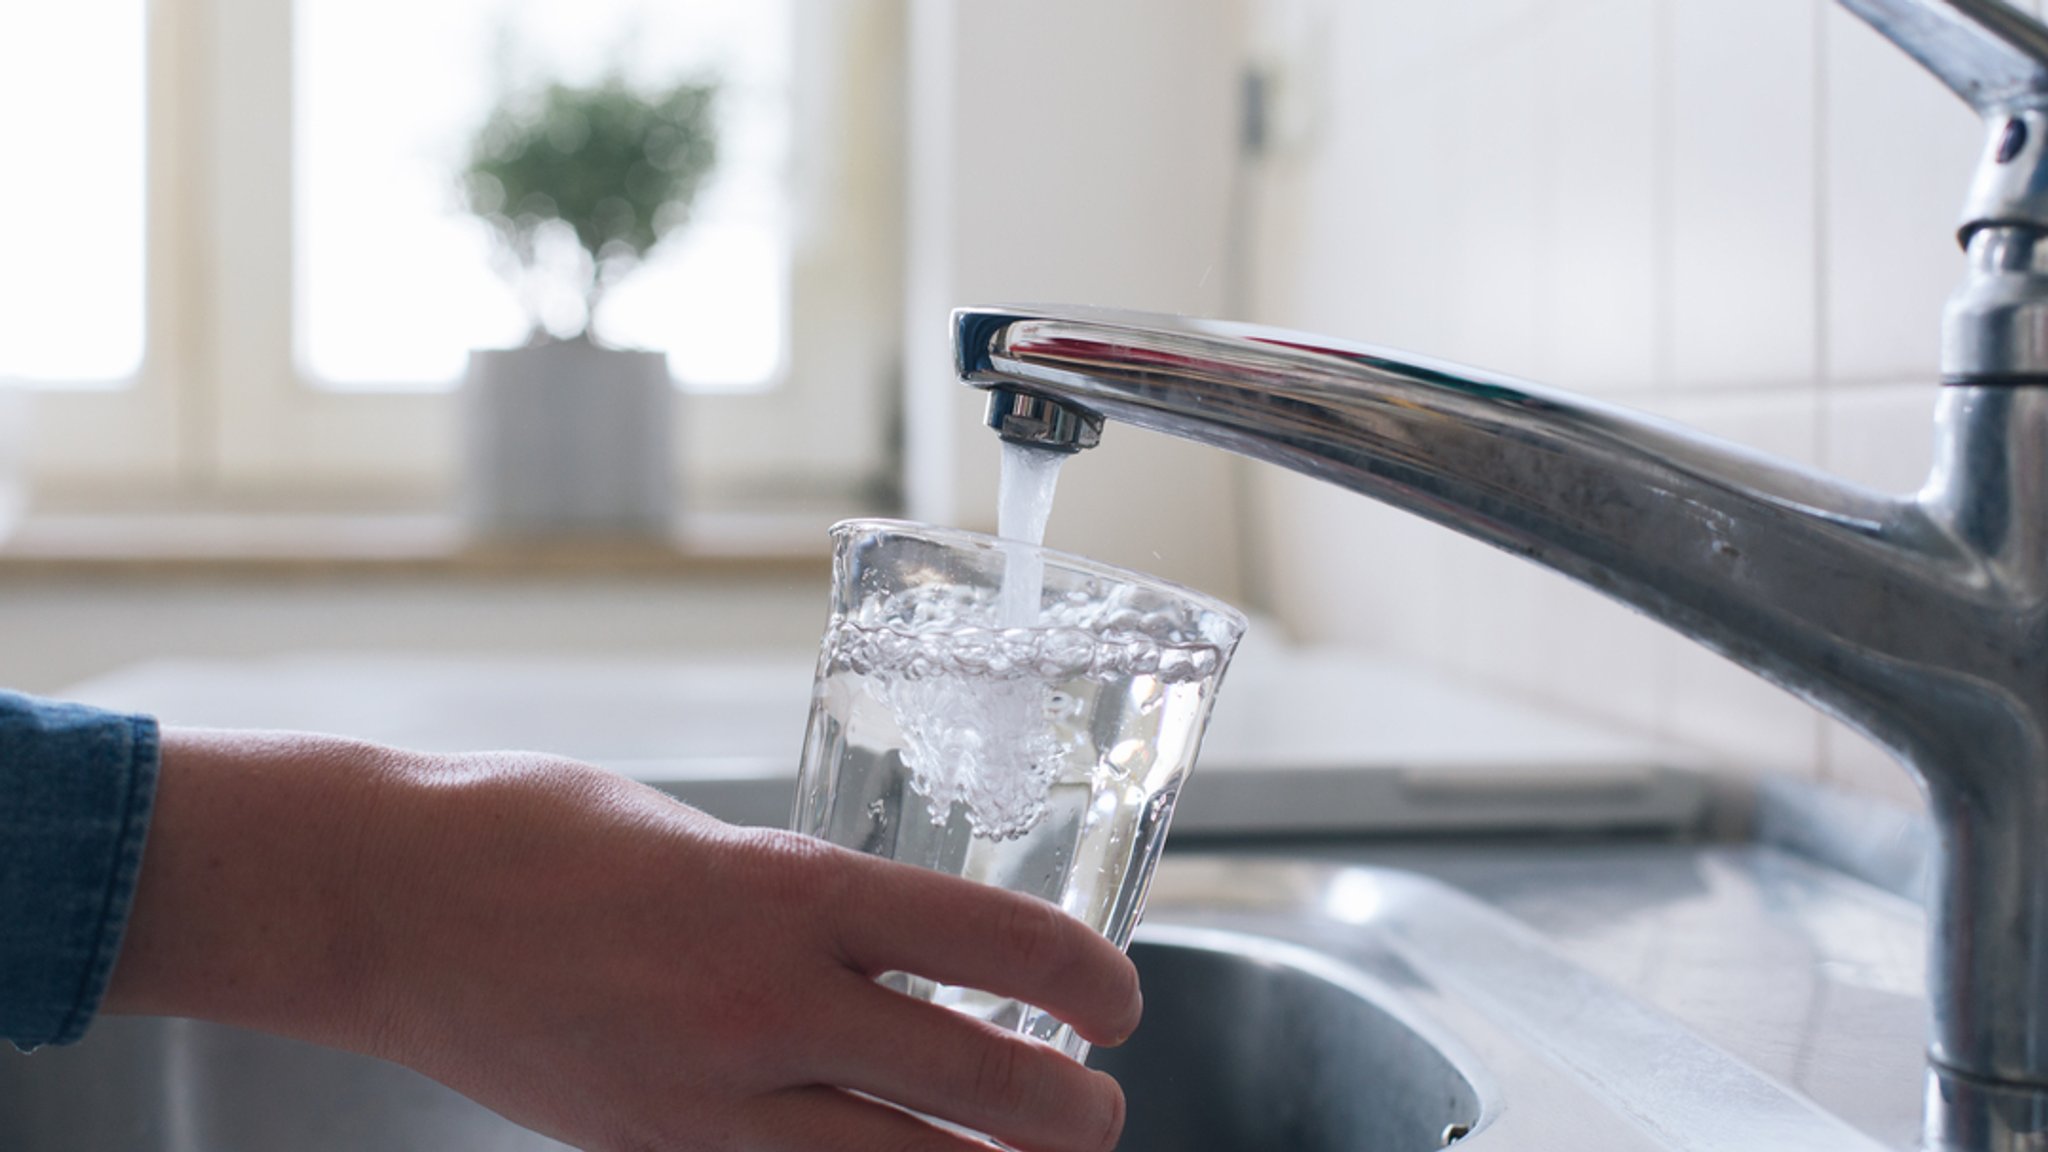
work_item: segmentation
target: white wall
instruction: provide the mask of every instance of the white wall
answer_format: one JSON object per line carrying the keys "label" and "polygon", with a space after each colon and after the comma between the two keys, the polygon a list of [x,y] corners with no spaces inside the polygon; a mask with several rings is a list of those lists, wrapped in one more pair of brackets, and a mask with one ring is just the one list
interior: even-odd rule
{"label": "white wall", "polygon": [[[1045,301],[1217,315],[1226,297],[1225,242],[1243,0],[932,0],[912,4],[910,254],[906,344],[910,385],[911,513],[922,519],[993,528],[998,441],[979,424],[983,398],[953,379],[946,316],[956,306]],[[1047,540],[1056,546],[1155,572],[1231,599],[1241,592],[1237,467],[1224,455],[1126,427],[1111,427],[1103,449],[1076,457],[1065,469]]]}
{"label": "white wall", "polygon": [[[1276,24],[1314,29],[1279,56],[1318,114],[1265,168],[1257,312],[1266,321],[1420,350],[1596,394],[1891,491],[1916,490],[1929,464],[1941,303],[1962,272],[1952,232],[1983,132],[1963,104],[1858,22],[1824,0],[1388,0],[1371,3],[1264,0]],[[1266,543],[1255,578],[1300,637],[1394,650],[1570,708],[1722,751],[1734,767],[1797,773],[1916,803],[1910,778],[1864,740],[1764,682],[1573,584],[1434,527],[1294,476],[1259,468],[1251,517]]]}

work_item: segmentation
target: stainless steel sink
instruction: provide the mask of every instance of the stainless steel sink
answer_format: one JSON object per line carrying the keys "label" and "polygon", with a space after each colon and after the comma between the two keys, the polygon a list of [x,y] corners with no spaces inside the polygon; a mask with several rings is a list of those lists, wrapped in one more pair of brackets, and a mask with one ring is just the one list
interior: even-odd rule
{"label": "stainless steel sink", "polygon": [[561,1152],[566,1146],[518,1127],[436,1083],[395,1064],[191,1020],[101,1020],[79,1046],[0,1061],[0,1149],[39,1152]]}
{"label": "stainless steel sink", "polygon": [[1397,1014],[1398,992],[1257,938],[1167,931],[1151,932],[1130,950],[1142,971],[1148,1006],[1148,1021],[1128,1045],[1094,1054],[1090,1063],[1113,1074],[1125,1088],[1129,1109],[1123,1152],[1332,1152],[1438,1149],[1446,1133],[1471,1128],[1481,1116],[1479,1093],[1466,1071],[1421,1028]]}
{"label": "stainless steel sink", "polygon": [[[1169,856],[1155,882],[1150,915],[1132,950],[1146,980],[1147,1020],[1130,1045],[1096,1058],[1125,1083],[1131,1106],[1124,1148],[1132,1152],[1234,1152],[1244,1150],[1395,1152],[1440,1148],[1448,1135],[1481,1152],[1602,1149],[1824,1150],[1880,1147],[1799,1095],[1573,963],[1528,929],[1446,885],[1400,870],[1286,859]],[[190,1021],[103,1020],[80,1046],[0,1059],[0,1149],[34,1152],[446,1152],[539,1152],[561,1148],[404,1069],[367,1059]]]}

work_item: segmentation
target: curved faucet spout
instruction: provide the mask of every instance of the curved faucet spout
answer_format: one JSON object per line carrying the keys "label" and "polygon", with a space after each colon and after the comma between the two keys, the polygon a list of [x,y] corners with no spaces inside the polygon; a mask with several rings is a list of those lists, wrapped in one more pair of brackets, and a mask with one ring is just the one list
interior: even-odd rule
{"label": "curved faucet spout", "polygon": [[2048,528],[2048,388],[1945,388],[1935,475],[1921,495],[1890,497],[1620,408],[1401,352],[1245,325],[1083,309],[990,308],[954,313],[956,368],[967,383],[1073,409],[1078,418],[1126,421],[1292,468],[1387,502],[1555,569],[1678,629],[1869,733],[1900,755],[1926,784],[1942,838],[1933,919],[1934,1060],[1971,1078],[2048,1094],[2048,864],[2034,839],[2048,822]]}
{"label": "curved faucet spout", "polygon": [[[1282,465],[1395,505],[1560,571],[1675,627],[1821,704],[1874,724],[1884,716],[1855,702],[1864,678],[1812,654],[1856,635],[1858,646],[1901,647],[1887,620],[1943,612],[1938,593],[1974,562],[1915,500],[1884,496],[1631,411],[1491,374],[1386,349],[1246,325],[1083,309],[1037,310],[971,309],[955,313],[959,374],[972,384],[1010,389]],[[1809,669],[1822,664],[1845,683],[1818,683]]]}

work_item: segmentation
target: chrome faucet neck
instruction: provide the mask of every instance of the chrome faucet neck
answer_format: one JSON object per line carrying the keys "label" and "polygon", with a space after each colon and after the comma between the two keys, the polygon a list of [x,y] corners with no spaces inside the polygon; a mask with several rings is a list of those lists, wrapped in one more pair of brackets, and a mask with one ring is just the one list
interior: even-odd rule
{"label": "chrome faucet neck", "polygon": [[2048,232],[2034,227],[2002,224],[1977,228],[1968,238],[1965,279],[1951,296],[1944,314],[1941,366],[1944,383],[1996,386],[2048,385]]}

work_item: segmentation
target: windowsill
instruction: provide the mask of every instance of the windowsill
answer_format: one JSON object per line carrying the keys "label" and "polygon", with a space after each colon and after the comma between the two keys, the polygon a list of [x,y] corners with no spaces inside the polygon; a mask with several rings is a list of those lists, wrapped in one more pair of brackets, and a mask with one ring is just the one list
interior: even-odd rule
{"label": "windowsill", "polygon": [[616,574],[705,574],[820,566],[830,554],[826,530],[844,510],[805,509],[688,514],[664,537],[605,536],[489,539],[475,537],[456,515],[429,513],[302,513],[195,511],[116,513],[30,513],[0,540],[0,574],[141,571],[240,573],[347,571],[593,575]]}

